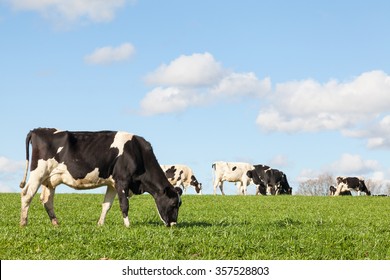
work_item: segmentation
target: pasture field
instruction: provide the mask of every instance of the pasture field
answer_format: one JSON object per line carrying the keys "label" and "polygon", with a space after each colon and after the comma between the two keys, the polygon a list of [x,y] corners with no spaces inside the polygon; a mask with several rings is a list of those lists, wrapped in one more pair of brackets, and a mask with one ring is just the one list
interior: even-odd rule
{"label": "pasture field", "polygon": [[390,259],[390,197],[355,197],[257,196],[233,196],[189,195],[183,196],[183,204],[179,213],[179,224],[172,228],[166,228],[160,220],[152,197],[147,194],[130,198],[130,228],[124,227],[117,199],[108,215],[104,227],[97,226],[103,195],[97,194],[56,194],[55,207],[60,226],[53,228],[43,207],[39,201],[39,195],[35,196],[29,214],[29,225],[24,228],[19,228],[20,208],[20,194],[14,194],[0,194],[0,259],[62,260],[67,259],[85,260],[108,259],[134,260],[141,259],[205,259],[210,260],[227,259],[323,260]]}

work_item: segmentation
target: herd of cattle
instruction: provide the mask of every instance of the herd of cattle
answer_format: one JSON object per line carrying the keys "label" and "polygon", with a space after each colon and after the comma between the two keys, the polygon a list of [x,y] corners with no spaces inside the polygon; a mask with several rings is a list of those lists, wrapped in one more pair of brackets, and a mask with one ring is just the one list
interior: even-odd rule
{"label": "herd of cattle", "polygon": [[[125,226],[129,226],[128,212],[129,208],[128,198],[135,194],[149,193],[153,196],[161,219],[166,226],[171,226],[176,224],[183,191],[192,186],[198,194],[202,194],[202,185],[196,178],[191,168],[187,166],[177,164],[160,166],[153,152],[151,144],[142,137],[124,132],[107,131],[93,132],[78,132],[62,131],[50,128],[39,128],[30,131],[26,138],[26,167],[24,177],[21,183],[21,226],[27,225],[28,211],[33,197],[41,185],[42,189],[40,199],[53,225],[57,225],[58,221],[54,212],[54,197],[56,186],[64,184],[78,190],[91,189],[103,186],[107,186],[101,213],[98,224],[103,225],[108,212],[117,194]],[[292,189],[289,185],[285,174],[281,171],[265,165],[252,165],[247,163],[218,161],[212,164],[214,175],[213,186],[215,195],[218,187],[223,195],[223,182],[235,182],[240,193],[246,195],[249,183],[256,184],[256,194],[269,195],[292,194]],[[362,179],[354,177],[337,177],[337,187],[330,186],[331,195],[348,195],[353,190],[371,195]],[[30,143],[32,147],[31,166],[29,155]],[[26,180],[30,164],[30,177]]]}
{"label": "herd of cattle", "polygon": [[[248,163],[238,162],[229,162],[220,161],[212,163],[212,167],[214,171],[214,177],[213,181],[214,195],[216,194],[218,187],[223,195],[225,194],[223,190],[223,181],[234,182],[237,186],[239,194],[247,195],[247,186],[252,183],[256,185],[256,195],[271,195],[292,194],[292,189],[289,185],[286,175],[281,171],[262,164],[256,165],[252,165]],[[185,165],[174,164],[176,165],[161,165],[164,172],[170,183],[174,186],[183,188],[185,194],[188,187],[193,187],[198,194],[202,194],[202,185],[196,178],[191,168]],[[362,191],[367,195],[371,195],[363,179],[355,177],[336,177],[337,187],[330,186],[329,194],[333,196],[344,195],[352,195],[351,190],[358,192],[358,196]]]}

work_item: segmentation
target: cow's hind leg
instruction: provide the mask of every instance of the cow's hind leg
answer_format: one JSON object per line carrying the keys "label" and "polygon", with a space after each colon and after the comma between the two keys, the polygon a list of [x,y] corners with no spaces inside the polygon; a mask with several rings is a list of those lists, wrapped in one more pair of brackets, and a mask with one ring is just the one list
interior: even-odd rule
{"label": "cow's hind leg", "polygon": [[54,200],[55,188],[51,187],[53,186],[48,186],[42,185],[42,192],[40,198],[41,201],[53,225],[57,227],[58,223],[56,216],[54,212]]}
{"label": "cow's hind leg", "polygon": [[26,226],[28,221],[28,211],[32,200],[38,189],[40,185],[41,184],[39,180],[30,175],[30,179],[22,190],[21,193],[21,213],[20,226]]}
{"label": "cow's hind leg", "polygon": [[222,195],[226,195],[225,194],[223,190],[223,180],[220,184],[220,187],[219,185]]}
{"label": "cow's hind leg", "polygon": [[107,212],[109,211],[112,205],[117,192],[116,192],[115,188],[111,187],[112,186],[107,186],[107,188],[103,204],[102,205],[102,212],[100,218],[98,222],[98,225],[103,225],[104,223]]}

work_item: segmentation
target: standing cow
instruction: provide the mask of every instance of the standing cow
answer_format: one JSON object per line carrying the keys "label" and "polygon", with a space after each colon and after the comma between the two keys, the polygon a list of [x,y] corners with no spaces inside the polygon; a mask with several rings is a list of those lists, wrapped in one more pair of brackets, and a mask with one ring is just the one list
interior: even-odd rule
{"label": "standing cow", "polygon": [[240,194],[246,195],[247,191],[247,186],[251,183],[251,179],[246,175],[248,171],[253,169],[252,165],[248,163],[236,162],[227,162],[220,161],[212,163],[212,167],[214,171],[214,180],[213,184],[214,190],[214,195],[216,195],[217,186],[221,191],[222,195],[225,195],[223,188],[223,182],[226,181],[230,182],[234,182],[238,184],[238,189]]}
{"label": "standing cow", "polygon": [[[181,202],[181,188],[175,188],[169,183],[157,161],[150,144],[144,138],[124,132],[105,131],[95,132],[80,132],[60,131],[55,129],[39,128],[29,132],[26,139],[26,170],[23,180],[20,185],[21,189],[21,226],[26,226],[28,217],[28,210],[33,197],[41,184],[43,188],[41,200],[54,226],[58,224],[53,205],[55,190],[56,186],[62,183],[79,190],[95,188],[106,185],[107,189],[102,207],[102,211],[98,224],[103,225],[107,213],[111,206],[117,193],[125,226],[129,226],[128,212],[129,206],[128,198],[134,194],[150,193],[154,199],[161,219],[167,227],[177,224],[178,212]],[[29,180],[26,185],[29,161],[29,146],[30,142],[32,147],[32,154]]]}
{"label": "standing cow", "polygon": [[367,195],[371,195],[371,193],[366,186],[364,180],[360,178],[356,177],[342,177],[340,176],[336,178],[337,186],[337,188],[333,196],[337,196],[344,192],[353,190],[358,192],[359,196],[361,192],[365,192]]}
{"label": "standing cow", "polygon": [[253,180],[254,184],[257,184],[257,189],[256,194],[260,194],[264,195],[269,194],[275,195],[282,194],[292,194],[292,189],[289,185],[286,175],[281,171],[270,167],[266,165],[254,165],[254,169],[247,172],[247,176]]}
{"label": "standing cow", "polygon": [[185,194],[187,189],[190,186],[194,187],[196,193],[201,194],[202,194],[202,184],[198,182],[198,181],[194,175],[192,169],[189,167],[185,165],[176,164],[174,165],[161,165],[161,167],[165,173],[166,176],[169,182],[174,186],[182,187]]}

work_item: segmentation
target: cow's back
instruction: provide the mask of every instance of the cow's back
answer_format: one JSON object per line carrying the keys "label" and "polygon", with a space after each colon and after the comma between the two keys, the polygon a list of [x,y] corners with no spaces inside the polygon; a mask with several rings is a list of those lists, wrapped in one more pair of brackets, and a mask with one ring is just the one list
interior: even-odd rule
{"label": "cow's back", "polygon": [[234,182],[240,180],[245,176],[247,171],[253,169],[253,167],[251,164],[240,162],[214,162],[213,166],[215,170],[216,178],[223,181],[229,181]]}
{"label": "cow's back", "polygon": [[[37,166],[40,159],[46,161],[54,159],[56,164],[63,164],[72,177],[77,180],[83,178],[89,173],[98,168],[100,178],[107,178],[111,175],[112,169],[117,157],[122,151],[125,144],[130,138],[132,134],[127,134],[128,136],[118,140],[116,136],[120,133],[111,131],[85,132],[58,131],[54,129],[36,129],[32,131],[32,136],[31,140],[33,149],[32,154],[31,170],[33,171]],[[54,163],[53,167],[56,167]]]}

